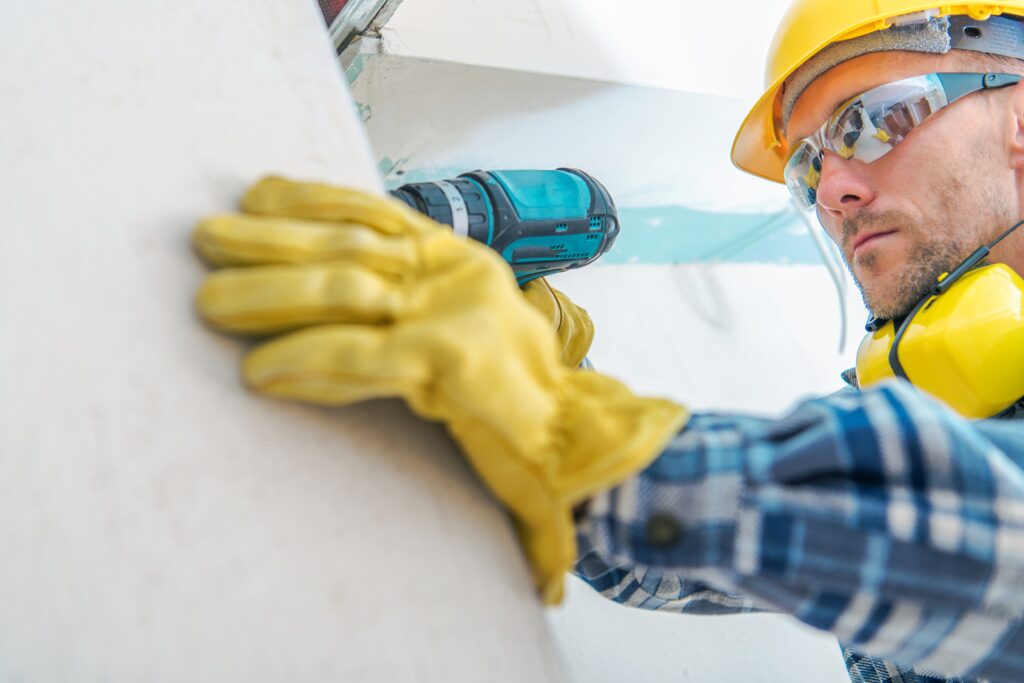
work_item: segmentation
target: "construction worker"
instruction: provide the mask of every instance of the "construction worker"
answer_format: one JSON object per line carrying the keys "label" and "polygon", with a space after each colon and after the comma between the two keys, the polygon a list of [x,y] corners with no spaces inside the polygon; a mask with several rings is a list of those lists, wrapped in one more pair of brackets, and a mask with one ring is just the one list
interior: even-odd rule
{"label": "construction worker", "polygon": [[706,613],[768,609],[787,612],[840,638],[853,681],[1024,680],[1024,421],[1024,329],[1024,235],[1010,230],[1024,213],[1024,24],[1024,1],[943,6],[905,0],[797,0],[783,20],[769,54],[766,91],[741,126],[732,153],[737,167],[786,185],[801,206],[815,209],[823,228],[840,248],[874,318],[849,381],[859,388],[804,402],[780,419],[694,414],[668,400],[639,397],[608,376],[576,368],[565,352],[580,324],[551,334],[551,319],[585,321],[585,313],[565,298],[547,297],[547,307],[530,305],[500,256],[393,202],[340,188],[268,178],[254,185],[242,200],[243,213],[205,220],[194,233],[198,250],[217,267],[198,292],[198,312],[212,325],[233,333],[280,334],[248,354],[242,371],[250,389],[280,398],[340,406],[373,397],[400,396],[422,417],[442,422],[491,491],[511,512],[544,601],[558,602],[568,569],[612,599],[653,609]]}

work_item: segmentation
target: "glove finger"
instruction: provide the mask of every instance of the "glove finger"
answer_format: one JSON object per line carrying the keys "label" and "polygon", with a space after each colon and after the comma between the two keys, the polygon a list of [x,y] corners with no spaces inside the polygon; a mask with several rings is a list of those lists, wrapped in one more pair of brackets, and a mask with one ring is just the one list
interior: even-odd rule
{"label": "glove finger", "polygon": [[545,605],[551,606],[560,604],[564,597],[564,582],[566,574],[571,570],[577,556],[577,547],[575,537],[575,530],[568,507],[554,507],[549,509],[546,517],[538,523],[531,524],[520,518],[516,518],[517,533],[529,559],[532,577]]}
{"label": "glove finger", "polygon": [[223,269],[208,276],[198,292],[196,302],[199,313],[207,322],[224,331],[246,334],[265,334],[311,325],[336,322],[380,324],[390,322],[399,316],[404,298],[400,280],[384,277],[358,264],[344,262],[301,266],[263,266]]}
{"label": "glove finger", "polygon": [[581,364],[589,351],[594,337],[594,326],[592,320],[586,310],[576,304],[563,293],[551,286],[552,291],[561,312],[560,323],[557,329],[557,333],[562,349],[562,360],[569,367],[575,368]]}
{"label": "glove finger", "polygon": [[382,273],[400,275],[413,267],[416,257],[415,247],[411,240],[400,237],[385,235],[361,225],[350,223],[327,223],[305,220],[237,214],[216,216],[203,220],[193,233],[193,243],[202,256],[210,263],[221,266],[323,262],[344,259],[355,260]]}
{"label": "glove finger", "polygon": [[523,295],[529,303],[551,321],[552,328],[557,331],[562,327],[562,310],[552,288],[542,276],[527,283],[521,289]]}
{"label": "glove finger", "polygon": [[251,214],[300,218],[323,221],[349,222],[362,224],[384,234],[395,235],[423,234],[439,227],[437,223],[419,214],[400,202],[348,188],[336,187],[324,184],[296,182],[277,177],[267,177],[258,181],[247,191],[242,200],[243,211]]}
{"label": "glove finger", "polygon": [[246,383],[257,392],[282,398],[326,405],[344,405],[373,398],[394,397],[408,398],[428,382],[429,368],[420,353],[396,353],[394,343],[395,331],[390,328],[359,326],[330,325],[302,330],[264,344],[249,354],[244,362],[243,373]]}
{"label": "glove finger", "polygon": [[571,368],[578,367],[585,357],[591,345],[594,334],[593,324],[587,312],[569,299],[565,294],[554,288],[548,283],[546,278],[536,278],[522,288],[523,295],[532,306],[550,320],[558,338],[561,350],[562,363]]}

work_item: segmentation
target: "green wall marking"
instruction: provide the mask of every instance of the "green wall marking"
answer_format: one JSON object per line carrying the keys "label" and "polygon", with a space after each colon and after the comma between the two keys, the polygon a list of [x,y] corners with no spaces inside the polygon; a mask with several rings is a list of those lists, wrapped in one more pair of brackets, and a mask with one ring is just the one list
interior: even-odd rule
{"label": "green wall marking", "polygon": [[362,73],[365,67],[365,55],[361,54],[356,54],[351,63],[345,70],[345,76],[350,88]]}
{"label": "green wall marking", "polygon": [[685,263],[718,262],[776,263],[820,263],[820,256],[799,217],[789,210],[765,214],[711,212],[670,205],[655,207],[618,207],[621,229],[615,245],[601,260],[605,263]]}

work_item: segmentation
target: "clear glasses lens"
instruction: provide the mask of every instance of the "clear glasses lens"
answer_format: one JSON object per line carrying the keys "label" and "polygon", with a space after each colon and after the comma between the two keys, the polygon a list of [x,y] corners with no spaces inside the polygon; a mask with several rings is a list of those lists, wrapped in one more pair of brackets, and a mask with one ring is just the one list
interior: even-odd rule
{"label": "clear glasses lens", "polygon": [[[821,127],[820,138],[825,148],[835,152],[844,159],[854,159],[867,163],[877,160],[902,141],[910,131],[947,104],[945,92],[937,76],[932,74],[911,78],[878,87],[848,101]],[[814,207],[823,156],[809,138],[799,144],[785,167],[784,173],[787,186],[800,205],[806,208]]]}
{"label": "clear glasses lens", "polygon": [[784,170],[785,181],[791,193],[802,208],[808,209],[814,206],[816,202],[816,190],[820,177],[822,165],[822,154],[816,147],[805,140],[800,144],[787,163]]}
{"label": "clear glasses lens", "polygon": [[[855,159],[869,163],[879,158],[889,151],[901,140],[905,134],[896,136],[889,132],[891,128],[886,121],[886,104],[876,107],[866,108],[863,100],[859,99],[842,110],[832,120],[827,137],[827,145],[845,159]],[[897,102],[896,107],[902,106],[902,102]]]}
{"label": "clear glasses lens", "polygon": [[834,149],[844,160],[853,158],[857,144],[865,127],[865,121],[867,117],[864,111],[862,103],[859,99],[845,105],[831,121],[827,138],[829,148]]}

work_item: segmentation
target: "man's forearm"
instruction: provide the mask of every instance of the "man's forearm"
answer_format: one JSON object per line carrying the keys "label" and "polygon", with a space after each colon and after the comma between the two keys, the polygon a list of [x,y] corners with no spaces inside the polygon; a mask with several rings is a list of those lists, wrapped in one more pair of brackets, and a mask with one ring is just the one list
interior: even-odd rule
{"label": "man's forearm", "polygon": [[842,394],[805,403],[781,420],[723,416],[696,416],[653,464],[628,482],[592,500],[579,524],[581,554],[576,572],[615,600],[659,608],[679,580],[704,582],[721,591],[751,596],[750,605],[770,604],[871,654],[950,675],[987,676],[997,681],[1024,679],[1024,632],[1021,628],[1024,593],[1024,431],[1024,423],[966,422],[905,385],[892,384],[871,392]]}

